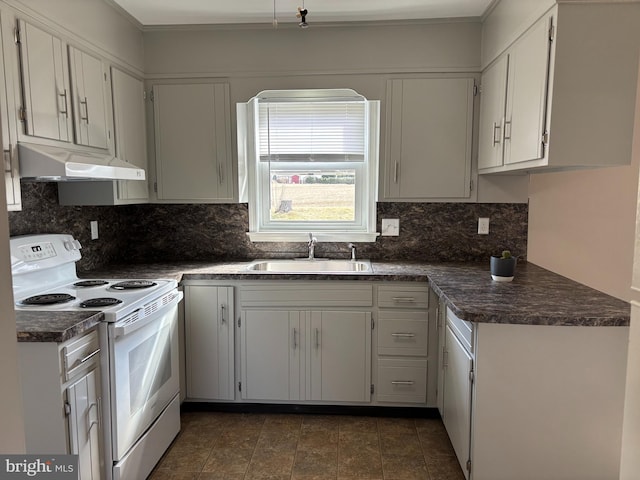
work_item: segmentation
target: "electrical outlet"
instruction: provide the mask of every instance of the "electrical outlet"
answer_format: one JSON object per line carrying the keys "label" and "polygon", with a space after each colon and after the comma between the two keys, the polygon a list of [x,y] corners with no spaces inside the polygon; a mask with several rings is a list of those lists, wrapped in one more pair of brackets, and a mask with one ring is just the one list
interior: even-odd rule
{"label": "electrical outlet", "polygon": [[90,222],[91,238],[93,240],[98,239],[99,235],[98,234],[98,222],[96,221],[92,221]]}
{"label": "electrical outlet", "polygon": [[399,236],[399,219],[382,219],[381,236]]}
{"label": "electrical outlet", "polygon": [[488,218],[479,218],[478,221],[478,234],[485,235],[489,234],[489,223],[490,219]]}

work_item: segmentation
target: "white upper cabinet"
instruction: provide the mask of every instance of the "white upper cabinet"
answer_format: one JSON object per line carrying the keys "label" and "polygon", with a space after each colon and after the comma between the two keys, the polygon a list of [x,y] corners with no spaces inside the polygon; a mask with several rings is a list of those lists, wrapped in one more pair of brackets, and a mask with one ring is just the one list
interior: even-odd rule
{"label": "white upper cabinet", "polygon": [[532,27],[504,54],[483,72],[481,82],[481,103],[479,149],[479,171],[496,168],[544,158],[546,142],[547,85],[552,28],[552,16],[547,16]]}
{"label": "white upper cabinet", "polygon": [[18,23],[17,37],[20,48],[20,64],[22,76],[22,101],[21,116],[24,126],[24,135],[49,140],[72,142],[78,145],[110,151],[112,146],[110,137],[111,115],[108,72],[102,58],[69,45],[58,36],[21,19]]}
{"label": "white upper cabinet", "polygon": [[[144,84],[142,80],[116,67],[111,67],[112,102],[115,132],[115,149],[117,157],[147,171],[148,167],[146,135],[145,98]],[[118,181],[85,181],[63,182],[58,183],[59,203],[63,205],[116,205],[142,203],[147,203],[149,199],[148,180],[120,180]]]}
{"label": "white upper cabinet", "polygon": [[[144,85],[141,79],[135,77],[117,68],[112,67],[111,71],[116,153],[117,157],[147,171],[148,164],[146,141],[145,96]],[[148,182],[144,181],[118,181],[118,199],[124,202],[147,201],[149,197]]]}
{"label": "white upper cabinet", "polygon": [[30,136],[70,142],[73,138],[71,94],[70,89],[68,61],[64,42],[58,37],[23,20],[19,20],[20,61],[21,65],[23,88],[23,101],[22,114],[25,133]]}
{"label": "white upper cabinet", "polygon": [[472,176],[472,150],[474,79],[467,77],[457,78],[418,78],[390,80],[387,84],[387,116],[386,161],[384,168],[384,201],[405,201],[470,199]]}
{"label": "white upper cabinet", "polygon": [[480,171],[487,168],[502,166],[504,149],[503,142],[503,134],[506,99],[506,91],[509,55],[504,55],[484,71],[481,78],[481,103],[479,133],[479,149],[478,167]]}
{"label": "white upper cabinet", "polygon": [[16,141],[17,136],[15,110],[15,104],[11,59],[4,55],[4,44],[12,40],[4,35],[12,33],[12,24],[5,24],[6,16],[2,15],[0,19],[0,68],[4,68],[0,74],[0,121],[2,140],[2,158],[4,170],[6,197],[8,211],[16,211],[21,209],[21,194]]}
{"label": "white upper cabinet", "polygon": [[69,47],[69,54],[71,71],[75,130],[77,144],[104,149],[109,147],[108,137],[107,92],[107,74],[100,59],[74,47]]}
{"label": "white upper cabinet", "polygon": [[233,200],[235,183],[232,178],[232,156],[229,84],[207,81],[201,82],[157,84],[153,86],[153,103],[155,150],[156,185],[158,201],[209,203],[216,202],[228,202]]}
{"label": "white upper cabinet", "polygon": [[[635,98],[637,86],[637,46],[640,42],[640,3],[562,3],[556,5],[520,32],[504,23],[503,18],[510,18],[515,23],[527,17],[523,10],[521,19],[516,15],[502,15],[501,6],[510,2],[501,1],[485,23],[483,37],[495,40],[499,33],[509,31],[509,35],[502,35],[503,49],[496,48],[495,41],[487,51],[501,51],[497,57],[485,59],[486,67],[482,73],[478,173],[497,173],[513,171],[545,171],[630,164],[631,159]],[[513,2],[514,13],[518,10]]]}

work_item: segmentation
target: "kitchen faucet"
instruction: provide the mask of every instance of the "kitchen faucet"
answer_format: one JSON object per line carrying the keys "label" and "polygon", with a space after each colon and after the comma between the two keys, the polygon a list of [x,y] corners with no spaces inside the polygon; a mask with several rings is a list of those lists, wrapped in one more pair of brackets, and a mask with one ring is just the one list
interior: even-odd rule
{"label": "kitchen faucet", "polygon": [[317,238],[313,236],[313,235],[310,231],[309,235],[308,250],[308,259],[310,260],[314,260],[314,256],[315,246],[317,242]]}
{"label": "kitchen faucet", "polygon": [[356,260],[356,247],[353,243],[349,243],[348,245],[348,249],[349,247],[351,251],[351,261],[355,262]]}

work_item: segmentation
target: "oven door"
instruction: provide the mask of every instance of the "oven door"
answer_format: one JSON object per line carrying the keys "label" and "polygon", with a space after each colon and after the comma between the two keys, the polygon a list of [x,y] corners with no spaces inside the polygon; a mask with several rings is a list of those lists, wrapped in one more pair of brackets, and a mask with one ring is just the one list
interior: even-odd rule
{"label": "oven door", "polygon": [[112,407],[111,413],[113,458],[115,462],[119,461],[161,413],[179,391],[178,318],[178,305],[183,293],[176,290],[173,300],[154,313],[137,321],[127,318],[113,324],[109,324],[110,371],[111,380],[110,384]]}

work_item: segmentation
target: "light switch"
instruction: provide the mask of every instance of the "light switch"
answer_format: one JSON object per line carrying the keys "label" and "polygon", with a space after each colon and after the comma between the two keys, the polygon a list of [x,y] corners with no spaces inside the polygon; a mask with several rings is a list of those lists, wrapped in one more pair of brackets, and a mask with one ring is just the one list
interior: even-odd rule
{"label": "light switch", "polygon": [[478,234],[485,235],[489,234],[489,223],[490,219],[488,218],[479,218],[478,221]]}
{"label": "light switch", "polygon": [[91,238],[93,240],[98,239],[98,222],[96,221],[92,221],[90,222]]}
{"label": "light switch", "polygon": [[381,236],[399,236],[399,219],[382,219]]}

